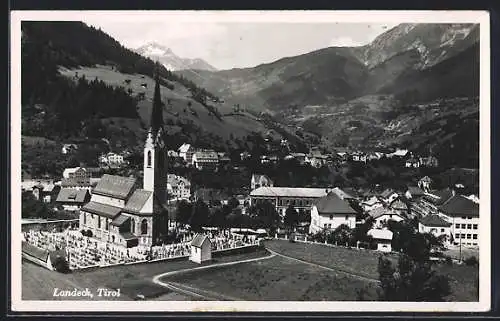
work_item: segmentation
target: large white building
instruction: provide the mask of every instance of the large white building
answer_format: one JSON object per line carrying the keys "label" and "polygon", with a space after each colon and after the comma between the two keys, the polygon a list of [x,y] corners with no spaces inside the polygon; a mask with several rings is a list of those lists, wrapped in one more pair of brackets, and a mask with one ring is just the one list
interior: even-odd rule
{"label": "large white building", "polygon": [[439,215],[451,224],[451,234],[453,238],[453,244],[458,245],[475,247],[479,246],[480,233],[479,222],[479,205],[466,197],[462,195],[454,195],[445,202],[439,208]]}
{"label": "large white building", "polygon": [[332,188],[306,188],[284,187],[260,187],[250,192],[250,206],[262,202],[269,202],[274,205],[276,209],[281,216],[284,216],[287,208],[291,205],[301,214],[310,213],[315,200],[327,195],[331,190],[343,199],[353,198],[338,188],[330,189]]}
{"label": "large white building", "polygon": [[329,192],[327,195],[320,198],[315,201],[311,211],[311,223],[309,227],[309,233],[315,234],[316,233],[323,230],[334,230],[339,226],[344,224],[351,228],[354,228],[356,224],[356,212],[347,201],[338,196],[335,192]]}

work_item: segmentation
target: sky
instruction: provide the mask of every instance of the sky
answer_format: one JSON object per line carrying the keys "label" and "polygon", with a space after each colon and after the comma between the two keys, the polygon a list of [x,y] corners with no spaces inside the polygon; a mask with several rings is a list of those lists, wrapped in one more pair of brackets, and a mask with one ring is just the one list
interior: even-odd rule
{"label": "sky", "polygon": [[127,48],[134,49],[153,41],[170,48],[174,53],[183,58],[200,58],[206,61],[217,69],[225,69],[251,67],[264,63],[269,63],[284,57],[294,56],[310,52],[319,49],[334,46],[359,46],[369,43],[377,36],[395,26],[397,23],[370,23],[320,22],[316,23],[306,22],[277,22],[199,21],[172,21],[156,19],[147,20],[121,19],[109,19],[102,15],[95,15],[82,20],[87,24],[99,28],[117,40]]}

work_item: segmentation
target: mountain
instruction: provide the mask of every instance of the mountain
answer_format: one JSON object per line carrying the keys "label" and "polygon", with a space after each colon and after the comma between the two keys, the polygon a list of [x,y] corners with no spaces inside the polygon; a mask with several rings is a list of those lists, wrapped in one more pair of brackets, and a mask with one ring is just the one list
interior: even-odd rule
{"label": "mountain", "polygon": [[182,58],[176,55],[171,49],[161,45],[155,42],[150,42],[134,50],[136,52],[141,55],[149,58],[155,61],[158,61],[169,70],[173,71],[184,70],[186,69],[191,70],[201,70],[216,71],[217,69],[212,66],[204,60],[197,58],[196,59]]}
{"label": "mountain", "polygon": [[479,26],[474,24],[406,24],[401,24],[378,36],[370,44],[361,47],[353,48],[354,53],[367,67],[372,68],[382,63],[392,57],[408,51],[416,51],[418,59],[415,60],[415,67],[421,69],[432,66],[452,56],[473,44],[479,39]]}
{"label": "mountain", "polygon": [[[462,69],[453,73],[460,78],[448,78],[436,72],[441,69],[432,68],[466,51],[478,51],[479,27],[473,24],[401,24],[379,36],[368,45],[359,47],[333,47],[319,50],[299,56],[284,58],[274,62],[250,68],[225,70],[216,72],[206,71],[193,73],[187,69],[178,73],[229,101],[236,104],[241,103],[258,110],[282,111],[292,106],[304,107],[313,105],[333,106],[365,95],[409,91],[422,87],[419,82],[424,74],[427,88],[440,88],[442,96],[450,96],[456,94],[456,90],[450,86],[442,86],[442,81],[467,84],[477,82],[476,74],[471,72],[470,63],[476,68],[479,60],[464,62],[464,66],[456,64],[455,68]],[[434,93],[427,97],[424,93],[418,99],[425,100],[436,98]],[[473,90],[467,90],[467,94],[477,95],[476,86],[472,86]],[[402,88],[397,87],[401,79],[404,80]],[[475,55],[470,52],[468,59]]]}
{"label": "mountain", "polygon": [[[164,109],[164,118],[168,133],[167,148],[174,149],[186,142],[201,148],[213,148],[220,150],[237,147],[242,149],[249,136],[265,135],[272,126],[245,112],[234,113],[232,107],[220,102],[216,96],[185,78],[173,73],[149,59],[129,50],[104,32],[80,22],[59,22],[24,21],[21,26],[22,32],[22,64],[22,135],[29,137],[44,137],[60,143],[71,141],[86,142],[107,140],[111,149],[120,151],[126,148],[142,151],[143,141],[151,119],[151,113],[155,71],[158,70]],[[289,134],[283,131],[273,136],[280,138]],[[97,160],[97,156],[88,154],[89,159]]]}

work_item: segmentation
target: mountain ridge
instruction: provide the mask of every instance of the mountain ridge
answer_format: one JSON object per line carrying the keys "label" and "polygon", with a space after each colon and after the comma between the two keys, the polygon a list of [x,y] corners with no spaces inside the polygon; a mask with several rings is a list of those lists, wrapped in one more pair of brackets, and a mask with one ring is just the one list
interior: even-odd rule
{"label": "mountain ridge", "polygon": [[172,49],[162,45],[156,42],[152,41],[132,50],[141,55],[151,59],[159,61],[166,68],[172,71],[186,70],[200,70],[217,71],[217,69],[204,60],[200,58],[182,58],[175,54]]}

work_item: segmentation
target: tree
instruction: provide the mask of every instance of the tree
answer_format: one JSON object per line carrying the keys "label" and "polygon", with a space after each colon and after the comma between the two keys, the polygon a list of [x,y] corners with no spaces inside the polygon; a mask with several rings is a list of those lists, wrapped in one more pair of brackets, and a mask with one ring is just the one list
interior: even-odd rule
{"label": "tree", "polygon": [[297,225],[299,220],[298,212],[295,209],[292,205],[289,205],[285,212],[284,223],[288,228],[290,233],[291,232],[292,232]]}
{"label": "tree", "polygon": [[430,262],[417,262],[407,255],[403,254],[399,258],[397,268],[393,267],[392,262],[388,259],[383,257],[379,257],[378,269],[380,283],[379,298],[384,301],[431,301],[435,302],[444,301],[444,298],[451,293],[448,276],[438,275],[432,268]]}
{"label": "tree", "polygon": [[182,200],[178,202],[177,201],[176,215],[176,219],[178,223],[183,224],[188,224],[191,216],[192,210],[192,204],[186,201],[186,200]]}
{"label": "tree", "polygon": [[333,232],[332,234],[334,242],[341,245],[350,243],[351,240],[353,235],[351,229],[346,224],[342,224],[336,228]]}
{"label": "tree", "polygon": [[234,197],[233,197],[229,199],[228,204],[231,209],[237,208],[239,205],[239,201]]}
{"label": "tree", "polygon": [[194,205],[192,209],[192,214],[189,221],[192,230],[196,232],[200,232],[203,225],[204,226],[208,221],[209,213],[209,209],[207,204],[203,201],[202,200],[198,200]]}

